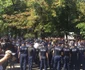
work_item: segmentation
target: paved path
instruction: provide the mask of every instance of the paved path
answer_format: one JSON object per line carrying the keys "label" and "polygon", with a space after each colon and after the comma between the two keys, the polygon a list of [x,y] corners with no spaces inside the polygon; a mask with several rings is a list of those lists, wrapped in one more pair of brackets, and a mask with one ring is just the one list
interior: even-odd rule
{"label": "paved path", "polygon": [[[10,69],[10,65],[9,67],[8,65],[6,70],[20,70],[20,64],[18,63],[14,65],[14,68],[12,65]],[[39,70],[39,67],[37,65],[33,65],[33,66],[32,70]],[[27,70],[28,70],[28,66],[27,65]]]}
{"label": "paved path", "polygon": [[[9,67],[8,65],[6,70],[20,70],[20,65],[21,64],[17,63],[14,65],[14,69],[12,66],[10,69],[10,65]],[[33,67],[32,70],[40,70],[38,66],[34,64],[33,63]],[[27,70],[28,70],[28,66],[27,65]],[[82,70],[81,68],[80,70]],[[48,70],[49,70],[49,69],[48,68]]]}

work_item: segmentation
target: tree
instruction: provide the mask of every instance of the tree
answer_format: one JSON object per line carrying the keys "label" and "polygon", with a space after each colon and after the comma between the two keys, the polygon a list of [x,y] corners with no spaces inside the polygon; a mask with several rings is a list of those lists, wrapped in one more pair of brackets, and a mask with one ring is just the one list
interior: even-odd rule
{"label": "tree", "polygon": [[84,15],[85,11],[85,5],[84,7],[85,2],[81,1],[83,2],[78,2],[78,8],[79,12],[78,23],[76,27],[79,29],[80,29],[80,33],[85,39],[85,13]]}
{"label": "tree", "polygon": [[[34,36],[38,37],[41,36],[39,37],[54,36],[58,36],[63,35],[68,32],[71,31],[73,31],[77,33],[77,32],[79,28],[81,32],[82,32],[82,30],[84,34],[84,32],[85,29],[83,28],[85,19],[84,20],[85,15],[84,14],[85,10],[83,9],[82,10],[82,6],[84,8],[84,3],[80,2],[78,2],[75,0],[67,0],[69,1],[65,0],[0,0],[0,10],[1,8],[0,12],[1,16],[0,19],[1,23],[0,21],[1,28],[4,29],[0,31],[2,32],[6,32],[7,33],[11,32],[11,34],[16,36],[19,35],[27,37],[27,36],[31,37],[30,36],[34,37]],[[82,33],[81,33],[81,34],[83,35]],[[82,27],[81,25],[82,24]]]}

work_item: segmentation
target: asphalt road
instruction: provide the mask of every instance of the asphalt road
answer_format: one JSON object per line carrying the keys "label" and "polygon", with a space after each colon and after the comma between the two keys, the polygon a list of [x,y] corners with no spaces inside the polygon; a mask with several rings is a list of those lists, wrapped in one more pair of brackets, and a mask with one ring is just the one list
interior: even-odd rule
{"label": "asphalt road", "polygon": [[[14,66],[9,67],[11,66],[7,66],[6,70],[20,70],[20,65],[21,64],[17,63],[13,65],[15,66],[13,67]],[[38,66],[39,65],[34,65],[33,63],[33,67],[32,70],[40,70]],[[28,66],[27,65],[27,70],[28,70]]]}
{"label": "asphalt road", "polygon": [[[15,67],[11,66],[12,67],[8,66],[7,66],[6,70],[20,70],[20,65],[21,64],[17,63],[13,66]],[[40,70],[38,66],[38,65],[33,64],[33,66],[32,70]],[[46,70],[51,70],[49,68]],[[27,65],[27,70],[28,70],[28,66]],[[80,70],[82,70],[81,68]]]}

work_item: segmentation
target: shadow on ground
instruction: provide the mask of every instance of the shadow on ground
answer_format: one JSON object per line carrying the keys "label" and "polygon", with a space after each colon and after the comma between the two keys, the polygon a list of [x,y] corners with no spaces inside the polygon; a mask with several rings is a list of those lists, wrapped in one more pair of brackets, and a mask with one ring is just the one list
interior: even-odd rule
{"label": "shadow on ground", "polygon": [[[14,64],[14,66],[7,66],[6,70],[20,70],[20,64]],[[32,70],[39,70],[39,69],[38,65],[35,65],[34,63]],[[27,65],[27,70],[28,70],[28,66]]]}

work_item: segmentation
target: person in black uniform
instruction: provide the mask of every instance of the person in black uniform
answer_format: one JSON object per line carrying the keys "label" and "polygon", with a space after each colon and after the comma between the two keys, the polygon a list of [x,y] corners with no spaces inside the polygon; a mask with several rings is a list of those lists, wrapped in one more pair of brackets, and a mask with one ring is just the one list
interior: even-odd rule
{"label": "person in black uniform", "polygon": [[65,70],[69,70],[69,67],[70,63],[69,65],[70,57],[70,49],[68,45],[68,43],[66,43],[65,48],[63,48],[64,60],[64,64],[63,69]]}
{"label": "person in black uniform", "polygon": [[52,66],[52,45],[50,44],[49,43],[47,48],[48,50],[48,68],[49,66],[51,70]]}
{"label": "person in black uniform", "polygon": [[22,43],[21,47],[20,48],[20,70],[26,70],[26,65],[27,59],[26,61],[27,57],[28,49],[25,45],[25,43]]}
{"label": "person in black uniform", "polygon": [[28,48],[28,61],[29,69],[27,70],[32,70],[33,59],[34,53],[34,49],[32,45],[30,43],[30,46]]}
{"label": "person in black uniform", "polygon": [[61,56],[62,50],[61,43],[59,43],[58,46],[55,46],[54,51],[54,59],[53,70],[61,70]]}
{"label": "person in black uniform", "polygon": [[81,46],[77,49],[79,49],[78,56],[78,60],[79,64],[78,68],[79,67],[80,70],[81,66],[82,63],[82,69],[85,70],[85,48],[83,44],[81,42]]}
{"label": "person in black uniform", "polygon": [[42,70],[43,69],[43,65],[45,70],[47,70],[47,62],[46,62],[48,59],[48,55],[47,48],[43,45],[41,45],[41,47],[39,51],[40,51],[39,55],[40,53],[40,70]]}
{"label": "person in black uniform", "polygon": [[78,70],[77,67],[78,69],[78,48],[76,46],[72,45],[71,48],[71,70],[75,70],[73,69]]}

